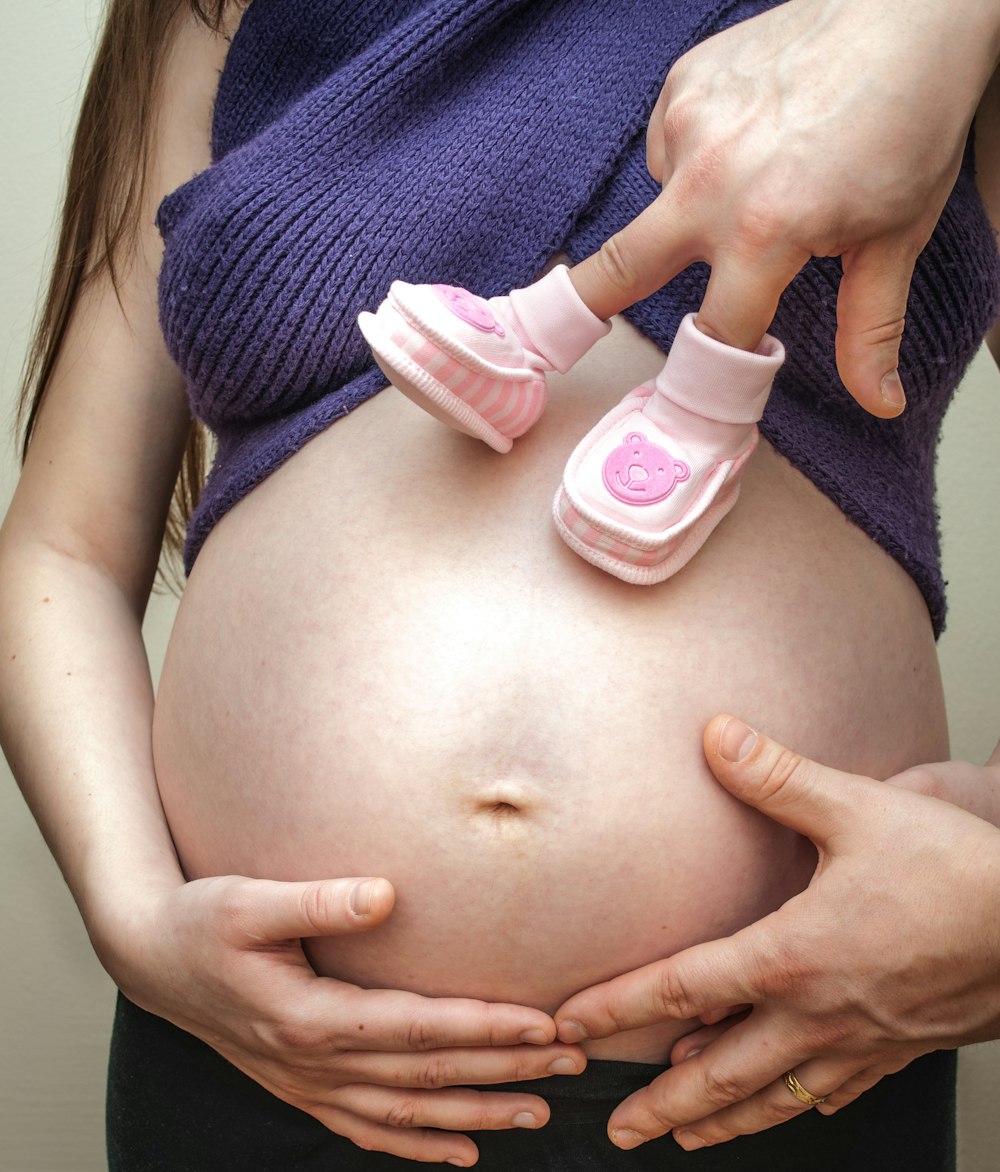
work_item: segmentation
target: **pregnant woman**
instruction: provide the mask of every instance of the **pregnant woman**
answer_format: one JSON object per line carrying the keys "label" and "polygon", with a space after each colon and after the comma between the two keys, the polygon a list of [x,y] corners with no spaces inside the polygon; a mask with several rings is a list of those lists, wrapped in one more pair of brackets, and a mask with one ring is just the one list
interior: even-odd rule
{"label": "pregnant woman", "polygon": [[[869,416],[840,387],[834,363],[838,261],[813,261],[787,291],[772,328],[788,350],[736,508],[682,573],[648,590],[625,585],[573,556],[549,526],[549,504],[571,447],[624,392],[656,373],[681,318],[702,302],[706,273],[694,267],[636,308],[568,376],[552,376],[546,416],[503,458],[423,415],[383,381],[353,323],[398,276],[497,291],[527,282],[559,255],[581,260],[658,194],[646,170],[643,130],[667,67],[697,41],[769,5],[651,4],[403,3],[351,7],[257,0],[220,35],[182,9],[165,17],[137,228],[122,241],[95,236],[79,203],[68,217],[91,274],[55,305],[25,474],[3,534],[5,745],[78,900],[100,955],[122,988],[111,1074],[110,1144],[114,1169],[382,1168],[420,1159],[493,1167],[673,1167],[689,1157],[668,1137],[626,1154],[602,1135],[613,1104],[652,1079],[697,1021],[663,1021],[574,1046],[557,1042],[551,1015],[574,993],[753,922],[806,886],[816,861],[812,844],[728,796],[707,769],[700,734],[712,715],[728,709],[825,764],[879,778],[948,754],[934,640],[943,618],[930,474],[937,425],[963,369],[998,312],[1000,261],[968,153],[955,157],[955,186],[915,274],[900,371],[910,404],[898,421]],[[951,1062],[936,1053],[889,1079],[833,1121],[816,1114],[718,1150],[702,1168],[781,1167],[780,1142],[807,1168],[865,1167],[880,1144],[910,1168],[948,1166]],[[217,461],[187,534],[189,575],[153,711],[138,629],[188,428],[189,401],[219,437]],[[117,47],[137,44],[128,4],[116,4],[96,77],[107,83]],[[124,163],[101,171],[100,200],[122,206]],[[982,118],[978,138],[989,145],[1000,128]]]}

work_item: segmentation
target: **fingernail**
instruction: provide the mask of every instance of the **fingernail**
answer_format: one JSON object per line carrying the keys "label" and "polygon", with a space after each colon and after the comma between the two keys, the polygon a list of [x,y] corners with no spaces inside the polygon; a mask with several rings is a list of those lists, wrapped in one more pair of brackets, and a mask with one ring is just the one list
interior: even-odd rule
{"label": "fingernail", "polygon": [[535,1128],[539,1125],[537,1119],[530,1112],[520,1112],[512,1118],[512,1123],[515,1128]]}
{"label": "fingernail", "polygon": [[540,1028],[534,1028],[523,1032],[520,1037],[522,1042],[532,1044],[548,1044],[552,1038],[547,1032]]}
{"label": "fingernail", "polygon": [[880,384],[881,396],[884,402],[898,411],[902,411],[906,403],[905,393],[897,371],[893,370],[884,375]]}
{"label": "fingernail", "polygon": [[371,910],[374,888],[374,881],[367,880],[354,885],[349,892],[349,906],[352,913],[357,916],[367,916]]}
{"label": "fingernail", "polygon": [[563,1056],[556,1059],[549,1065],[548,1072],[557,1075],[569,1075],[578,1073],[578,1065],[575,1060],[567,1056]]}
{"label": "fingernail", "polygon": [[719,741],[719,751],[721,758],[734,763],[741,761],[751,752],[757,740],[757,733],[735,718],[729,718],[723,728]]}
{"label": "fingernail", "polygon": [[673,1135],[678,1144],[688,1151],[696,1150],[707,1146],[706,1141],[691,1132],[683,1131],[675,1131]]}
{"label": "fingernail", "polygon": [[691,1050],[686,1054],[684,1056],[680,1061],[687,1061],[693,1058],[702,1052],[702,1048],[698,1047]]}
{"label": "fingernail", "polygon": [[451,1157],[446,1160],[446,1163],[453,1166],[466,1167],[467,1165],[465,1161],[459,1158],[455,1157]]}
{"label": "fingernail", "polygon": [[634,1131],[627,1129],[618,1129],[611,1132],[610,1138],[613,1144],[623,1150],[631,1150],[646,1142],[646,1137]]}
{"label": "fingernail", "polygon": [[588,1038],[587,1030],[578,1022],[570,1019],[560,1022],[558,1028],[558,1033],[560,1040],[566,1043],[576,1043]]}

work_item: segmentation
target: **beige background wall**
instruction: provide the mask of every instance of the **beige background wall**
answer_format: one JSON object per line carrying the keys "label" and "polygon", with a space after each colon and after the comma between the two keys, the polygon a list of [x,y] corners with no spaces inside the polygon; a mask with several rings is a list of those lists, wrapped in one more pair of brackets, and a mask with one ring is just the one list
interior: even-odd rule
{"label": "beige background wall", "polygon": [[[0,1172],[96,1172],[103,1167],[102,1079],[113,989],[92,955],[70,899],[4,766],[0,775],[0,1132]],[[7,423],[59,191],[66,145],[92,40],[100,18],[101,0],[1,0],[4,35],[0,43],[0,341],[2,412]],[[941,458],[941,497],[952,616],[941,650],[951,716],[954,756],[984,760],[1000,732],[1000,632],[996,584],[1000,579],[1000,377],[987,356],[981,353],[950,416]],[[992,1044],[964,1052],[961,1064],[961,1172],[990,1172],[1000,1166],[1000,1047]],[[159,662],[171,618],[170,599],[155,599],[147,625],[154,668]],[[0,444],[0,507],[6,507],[17,470],[13,449],[6,434]]]}

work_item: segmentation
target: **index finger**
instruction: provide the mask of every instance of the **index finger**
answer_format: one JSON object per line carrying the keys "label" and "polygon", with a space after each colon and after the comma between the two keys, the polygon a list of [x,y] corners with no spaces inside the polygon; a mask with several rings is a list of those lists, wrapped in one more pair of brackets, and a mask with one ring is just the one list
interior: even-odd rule
{"label": "index finger", "polygon": [[605,241],[598,251],[573,267],[573,283],[583,300],[598,317],[608,319],[654,293],[695,260],[701,259],[703,254],[700,225],[681,213],[676,200],[674,187],[668,187],[633,219]]}
{"label": "index finger", "polygon": [[748,949],[739,933],[734,936],[697,945],[664,960],[652,963],[575,994],[556,1011],[555,1018],[559,1039],[564,1042],[577,1042],[587,1037],[602,1038],[623,1031],[672,1020],[686,1020],[736,1004],[753,1004],[760,999],[761,991],[752,978],[757,966],[751,962]]}

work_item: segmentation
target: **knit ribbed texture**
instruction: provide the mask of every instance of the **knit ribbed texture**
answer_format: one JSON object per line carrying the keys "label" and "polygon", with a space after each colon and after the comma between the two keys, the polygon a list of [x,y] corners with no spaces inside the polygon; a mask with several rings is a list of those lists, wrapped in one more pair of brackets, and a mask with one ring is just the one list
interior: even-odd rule
{"label": "knit ribbed texture", "polygon": [[[161,320],[169,349],[187,378],[193,409],[218,435],[218,456],[188,536],[188,567],[214,524],[259,482],[322,430],[385,385],[355,324],[356,314],[379,304],[393,279],[461,285],[487,297],[528,283],[557,250],[580,260],[656,197],[644,160],[644,124],[671,62],[709,33],[774,5],[694,0],[451,0],[354,3],[313,0],[253,0],[234,39],[220,83],[213,137],[214,165],[165,200],[158,219],[166,244],[160,287]],[[772,330],[789,351],[760,428],[773,444],[908,569],[926,596],[936,631],[945,617],[933,497],[933,461],[940,419],[956,384],[1000,306],[1000,261],[967,162],[937,232],[917,265],[901,367],[910,406],[899,421],[876,421],[858,408],[838,383],[834,362],[836,261],[814,260],[786,293]],[[695,265],[626,315],[665,351],[683,316],[699,306],[708,270]]]}

